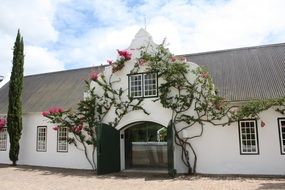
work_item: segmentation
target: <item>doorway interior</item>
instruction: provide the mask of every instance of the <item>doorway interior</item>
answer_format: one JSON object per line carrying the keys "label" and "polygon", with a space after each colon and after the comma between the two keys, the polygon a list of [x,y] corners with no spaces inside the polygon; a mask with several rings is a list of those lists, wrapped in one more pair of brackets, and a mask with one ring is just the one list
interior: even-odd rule
{"label": "doorway interior", "polygon": [[167,169],[168,165],[167,144],[167,128],[159,124],[151,122],[139,122],[128,127],[125,131],[125,168],[128,169]]}

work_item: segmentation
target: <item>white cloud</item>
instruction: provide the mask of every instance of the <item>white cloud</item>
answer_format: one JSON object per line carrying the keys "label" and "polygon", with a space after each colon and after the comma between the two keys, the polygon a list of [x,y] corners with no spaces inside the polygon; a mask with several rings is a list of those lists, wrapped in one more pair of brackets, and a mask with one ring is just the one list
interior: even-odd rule
{"label": "white cloud", "polygon": [[64,69],[64,64],[57,59],[52,51],[44,47],[48,44],[57,41],[58,36],[58,32],[53,25],[53,18],[56,8],[56,4],[48,0],[8,0],[10,1],[1,2],[0,7],[1,16],[0,23],[0,74],[5,76],[5,81],[1,82],[2,86],[9,78],[12,67],[13,48],[16,37],[17,31],[20,28],[21,33],[24,38],[25,50],[25,74],[32,74],[60,70]]}
{"label": "white cloud", "polygon": [[[217,7],[209,7],[205,10],[205,14],[200,16],[196,21],[196,25],[193,32],[188,40],[194,45],[188,48],[191,51],[203,51],[221,49],[236,47],[258,45],[270,42],[267,38],[272,32],[285,33],[285,23],[280,20],[280,18],[284,18],[285,14],[284,10],[285,6],[285,1],[273,0],[268,3],[268,1],[252,0],[253,1],[237,0],[230,1]],[[281,38],[276,42],[285,40]]]}
{"label": "white cloud", "polygon": [[60,51],[60,57],[70,52],[70,55],[67,61],[77,63],[71,66],[78,67],[104,64],[106,59],[116,57],[115,49],[120,48],[127,48],[133,37],[140,27],[144,27],[144,18],[146,18],[147,29],[151,34],[156,43],[160,43],[166,36],[171,51],[176,54],[181,54],[198,52],[247,46],[259,45],[269,43],[283,42],[285,39],[285,23],[280,19],[285,17],[285,1],[279,0],[273,0],[269,2],[264,0],[233,0],[229,1],[221,0],[212,1],[196,0],[192,1],[180,0],[146,0],[131,6],[128,5],[128,1],[116,0],[103,1],[90,1],[88,6],[93,5],[93,13],[100,24],[87,32],[72,39],[68,39],[67,46]]}
{"label": "white cloud", "polygon": [[29,75],[31,74],[44,73],[54,71],[63,70],[64,68],[64,63],[55,58],[55,55],[44,48],[33,46],[26,46],[25,53],[25,61],[24,72]]}
{"label": "white cloud", "polygon": [[68,54],[65,60],[66,64],[67,63],[73,64],[73,67],[96,66],[94,65],[106,64],[107,59],[116,59],[116,49],[124,49],[128,47],[131,40],[135,33],[139,30],[139,26],[135,25],[121,29],[118,29],[111,27],[104,28],[91,30],[80,38],[74,40],[68,44],[67,49],[62,49],[57,52],[59,57],[63,57],[64,55]]}
{"label": "white cloud", "polygon": [[0,21],[1,31],[14,36],[19,28],[28,43],[37,44],[42,45],[40,44],[46,43],[52,41],[56,41],[58,33],[54,28],[52,24],[53,16],[55,9],[54,5],[48,0],[8,0],[10,1],[1,2],[0,7],[1,17]]}

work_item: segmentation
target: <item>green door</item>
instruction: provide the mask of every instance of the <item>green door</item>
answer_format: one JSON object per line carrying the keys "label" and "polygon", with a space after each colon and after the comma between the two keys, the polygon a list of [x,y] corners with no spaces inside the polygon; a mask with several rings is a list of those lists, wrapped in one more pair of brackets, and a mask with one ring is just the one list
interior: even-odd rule
{"label": "green door", "polygon": [[172,120],[170,120],[170,121],[167,128],[167,145],[168,161],[168,172],[169,176],[174,177],[176,173],[176,170],[174,168],[174,150],[173,145],[174,147],[173,138],[174,138],[173,135],[173,127]]}
{"label": "green door", "polygon": [[96,128],[97,142],[97,173],[98,175],[111,173],[120,171],[120,132],[114,128],[106,124],[102,124]]}

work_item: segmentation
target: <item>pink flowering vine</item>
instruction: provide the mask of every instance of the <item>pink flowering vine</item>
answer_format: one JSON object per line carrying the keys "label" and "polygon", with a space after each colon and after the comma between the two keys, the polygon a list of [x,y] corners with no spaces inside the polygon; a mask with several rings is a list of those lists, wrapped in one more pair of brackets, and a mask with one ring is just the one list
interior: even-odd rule
{"label": "pink flowering vine", "polygon": [[81,132],[83,128],[83,124],[80,124],[80,125],[73,128],[73,131],[76,133],[80,133]]}
{"label": "pink flowering vine", "polygon": [[117,50],[117,51],[119,55],[120,56],[124,58],[126,60],[130,60],[131,58],[131,56],[132,54],[126,50]]}
{"label": "pink flowering vine", "polygon": [[59,130],[60,127],[58,126],[54,126],[52,129],[56,131]]}
{"label": "pink flowering vine", "polygon": [[208,78],[209,77],[209,73],[207,72],[203,72],[202,74],[201,72],[201,77],[204,78]]}
{"label": "pink flowering vine", "polygon": [[90,79],[94,81],[97,81],[99,76],[99,74],[95,71],[94,71],[90,73]]}
{"label": "pink flowering vine", "polygon": [[42,116],[46,117],[51,113],[48,111],[44,111],[43,113],[42,111]]}
{"label": "pink flowering vine", "polygon": [[6,119],[2,118],[0,118],[0,131],[5,127],[7,123]]}
{"label": "pink flowering vine", "polygon": [[58,107],[52,107],[47,110],[49,111],[46,111],[42,112],[42,116],[46,117],[52,114],[56,114],[64,112],[64,110],[62,108]]}
{"label": "pink flowering vine", "polygon": [[132,54],[129,51],[125,50],[119,50],[117,49],[118,54],[120,57],[120,58],[113,62],[114,61],[108,60],[106,61],[110,64],[108,65],[112,65],[112,72],[114,73],[121,70],[124,66],[125,62],[131,59]]}
{"label": "pink flowering vine", "polygon": [[62,108],[58,107],[53,107],[48,110],[48,111],[50,114],[54,114],[61,113],[64,111]]}
{"label": "pink flowering vine", "polygon": [[261,127],[265,127],[265,125],[266,125],[264,121],[261,121]]}
{"label": "pink flowering vine", "polygon": [[146,62],[146,60],[142,58],[143,59],[139,59],[139,65],[141,65],[141,66],[145,64]]}
{"label": "pink flowering vine", "polygon": [[107,60],[107,62],[110,66],[111,65],[113,64],[112,60]]}
{"label": "pink flowering vine", "polygon": [[187,61],[187,59],[183,56],[179,56],[181,55],[177,56],[172,56],[171,55],[170,60],[173,62],[179,61],[185,64]]}

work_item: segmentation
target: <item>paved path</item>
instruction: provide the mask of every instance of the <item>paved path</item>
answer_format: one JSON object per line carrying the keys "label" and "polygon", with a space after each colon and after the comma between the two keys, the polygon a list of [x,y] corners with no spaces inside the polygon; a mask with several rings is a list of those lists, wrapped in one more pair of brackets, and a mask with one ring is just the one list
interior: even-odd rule
{"label": "paved path", "polygon": [[194,176],[190,177],[181,176],[171,179],[165,176],[150,174],[119,173],[110,175],[96,176],[89,171],[79,170],[56,169],[39,167],[31,167],[25,166],[11,167],[4,165],[0,165],[0,190],[92,190],[161,190],[270,190],[274,190],[285,189],[285,178],[256,178],[234,177],[210,177]]}

